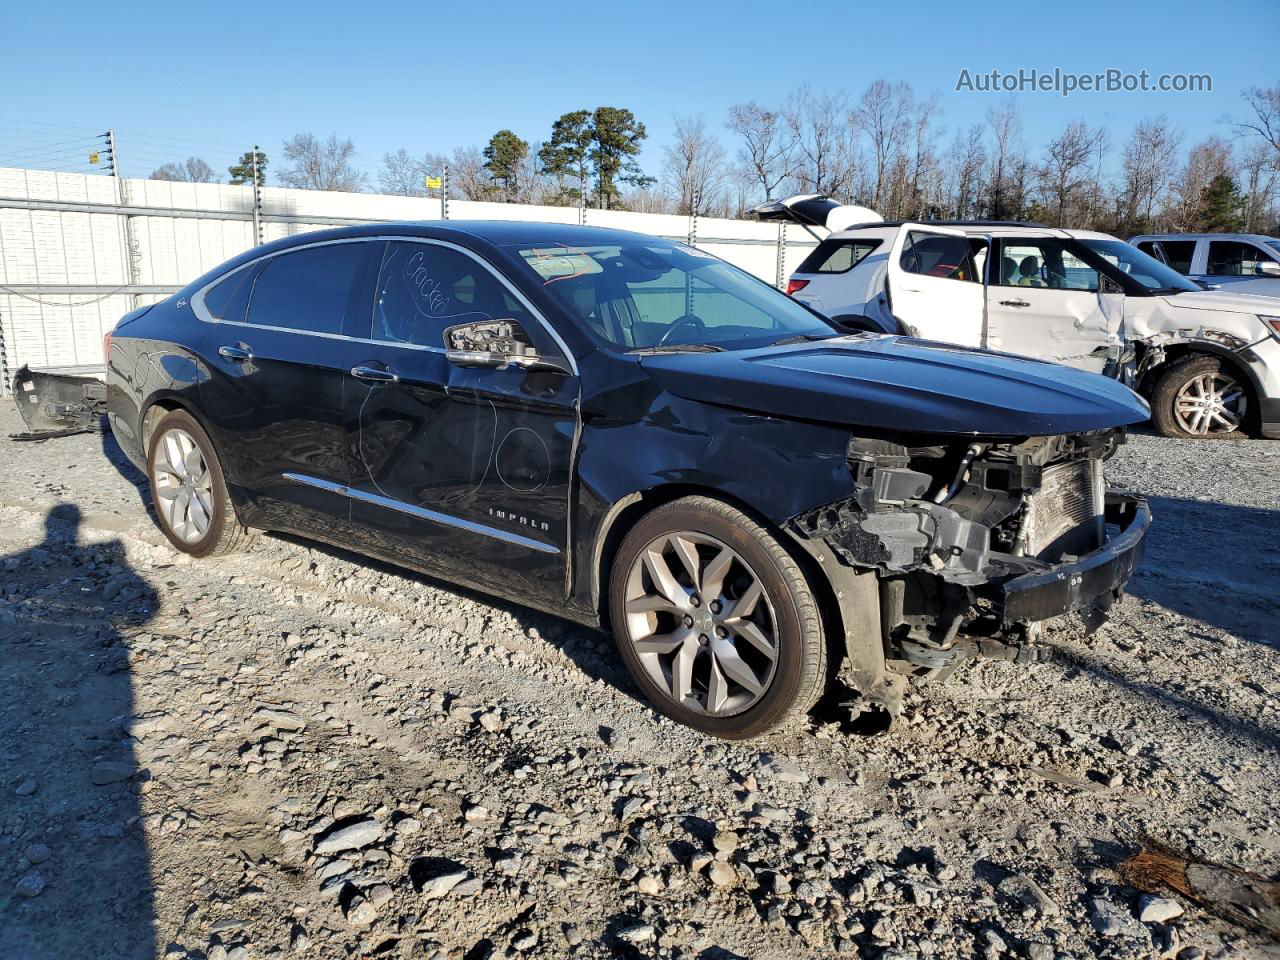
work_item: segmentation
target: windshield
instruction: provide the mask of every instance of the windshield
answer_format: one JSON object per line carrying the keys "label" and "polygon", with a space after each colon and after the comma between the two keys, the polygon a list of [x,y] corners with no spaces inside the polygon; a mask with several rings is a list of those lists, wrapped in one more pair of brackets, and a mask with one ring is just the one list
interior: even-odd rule
{"label": "windshield", "polygon": [[1120,240],[1082,239],[1077,241],[1083,246],[1101,257],[1147,289],[1153,291],[1181,292],[1198,291],[1202,288],[1164,264],[1133,246]]}
{"label": "windshield", "polygon": [[681,348],[699,344],[729,349],[759,346],[792,337],[833,337],[839,331],[792,299],[746,273],[692,247],[655,239],[611,244],[580,246],[553,244],[515,248],[526,268],[567,313],[599,338],[622,350]]}

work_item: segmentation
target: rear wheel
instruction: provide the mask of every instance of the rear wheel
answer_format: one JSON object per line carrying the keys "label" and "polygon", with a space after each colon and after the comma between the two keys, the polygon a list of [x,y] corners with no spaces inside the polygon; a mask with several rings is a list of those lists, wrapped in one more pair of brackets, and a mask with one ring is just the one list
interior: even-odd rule
{"label": "rear wheel", "polygon": [[1245,420],[1249,412],[1249,388],[1219,358],[1211,356],[1199,355],[1186,358],[1174,364],[1159,377],[1152,393],[1152,419],[1159,432],[1166,437],[1215,439],[1242,435]]}
{"label": "rear wheel", "polygon": [[153,504],[162,532],[177,549],[192,556],[205,557],[229,553],[243,546],[248,531],[238,522],[228,496],[220,464],[207,435],[194,418],[185,411],[179,410],[165,415],[156,425],[149,440],[147,467]]}
{"label": "rear wheel", "polygon": [[826,673],[826,648],[818,608],[809,584],[793,558],[769,531],[731,506],[707,497],[688,497],[659,508],[642,518],[624,539],[614,563],[609,590],[611,620],[619,650],[633,678],[659,711],[682,723],[717,736],[734,739],[757,735],[800,717],[813,706],[821,692]]}

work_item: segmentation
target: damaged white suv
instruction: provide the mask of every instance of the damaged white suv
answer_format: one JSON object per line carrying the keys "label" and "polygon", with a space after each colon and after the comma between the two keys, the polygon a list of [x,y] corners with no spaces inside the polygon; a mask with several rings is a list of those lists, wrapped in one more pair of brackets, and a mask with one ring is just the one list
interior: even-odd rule
{"label": "damaged white suv", "polygon": [[913,336],[1049,360],[1125,380],[1151,401],[1153,424],[1167,437],[1219,437],[1248,432],[1280,440],[1280,300],[1207,290],[1131,245],[1106,234],[1012,222],[884,222],[866,208],[852,208],[820,196],[800,196],[765,204],[752,211],[758,218],[832,229],[791,277],[786,291],[813,309],[851,328]]}

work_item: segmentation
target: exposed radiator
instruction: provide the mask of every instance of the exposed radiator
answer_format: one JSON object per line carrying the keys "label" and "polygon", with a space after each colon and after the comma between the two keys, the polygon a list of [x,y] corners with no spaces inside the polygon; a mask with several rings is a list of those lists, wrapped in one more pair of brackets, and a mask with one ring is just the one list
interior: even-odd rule
{"label": "exposed radiator", "polygon": [[1023,554],[1055,562],[1065,554],[1079,555],[1100,547],[1104,541],[1104,496],[1102,463],[1098,460],[1083,460],[1049,466],[1043,470],[1041,487],[1029,500],[1020,535]]}

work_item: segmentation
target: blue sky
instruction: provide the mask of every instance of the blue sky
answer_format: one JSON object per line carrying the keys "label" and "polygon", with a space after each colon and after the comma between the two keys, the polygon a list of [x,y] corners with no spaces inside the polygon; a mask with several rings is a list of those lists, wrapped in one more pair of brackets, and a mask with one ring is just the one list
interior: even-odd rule
{"label": "blue sky", "polygon": [[1233,11],[1204,2],[1121,3],[1090,0],[1011,4],[806,2],[802,4],[649,0],[637,4],[425,3],[170,3],[10,3],[1,19],[11,40],[0,63],[0,161],[37,155],[46,146],[115,126],[127,175],[144,175],[166,160],[198,155],[220,169],[255,140],[274,158],[283,139],[300,130],[352,136],[364,167],[374,173],[384,152],[404,146],[414,153],[482,142],[505,126],[529,140],[544,139],[559,113],[608,104],[632,108],[651,133],[641,164],[656,174],[675,114],[701,113],[719,129],[729,104],[748,99],[774,104],[801,83],[859,94],[874,79],[907,80],[921,93],[939,92],[947,135],[982,118],[996,96],[954,90],[960,71],[1043,69],[1210,73],[1213,93],[1130,93],[1022,94],[1026,142],[1034,149],[1074,117],[1109,125],[1117,141],[1141,118],[1166,113],[1191,141],[1230,130],[1222,118],[1242,115],[1241,89],[1280,81],[1274,50],[1280,37],[1280,4],[1264,2]]}

